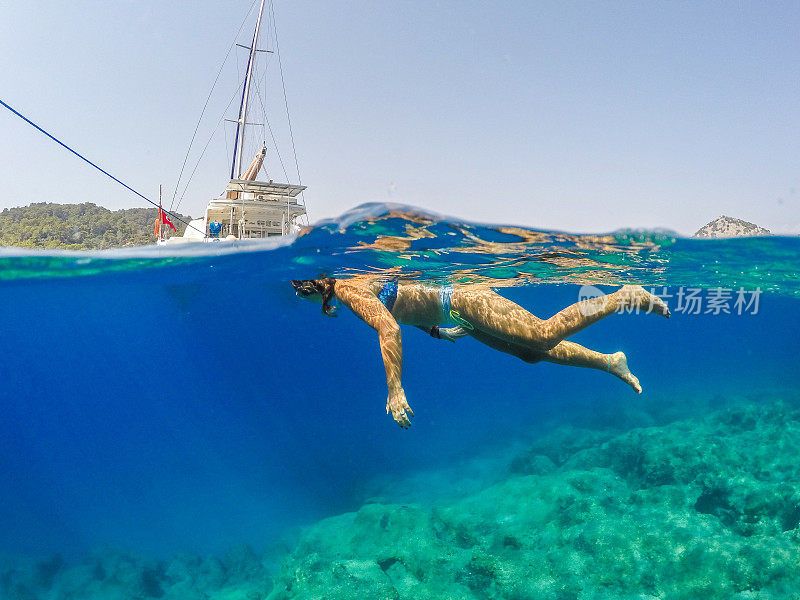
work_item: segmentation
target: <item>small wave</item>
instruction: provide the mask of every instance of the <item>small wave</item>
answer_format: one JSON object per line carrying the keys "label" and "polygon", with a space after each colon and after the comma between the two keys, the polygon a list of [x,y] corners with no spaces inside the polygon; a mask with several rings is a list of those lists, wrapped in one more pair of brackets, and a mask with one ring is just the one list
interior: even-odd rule
{"label": "small wave", "polygon": [[711,239],[684,238],[665,230],[624,230],[602,234],[580,234],[542,230],[515,225],[486,225],[443,216],[417,208],[394,204],[372,203],[359,206],[334,219],[324,220],[293,237],[225,242],[176,244],[100,251],[39,251],[11,248],[0,249],[0,280],[100,275],[113,272],[193,265],[224,267],[231,259],[253,261],[246,267],[266,277],[295,278],[373,273],[428,280],[456,282],[481,282],[500,287],[540,283],[601,284],[639,283],[645,285],[748,288],[800,296],[800,238],[775,236],[751,238]]}

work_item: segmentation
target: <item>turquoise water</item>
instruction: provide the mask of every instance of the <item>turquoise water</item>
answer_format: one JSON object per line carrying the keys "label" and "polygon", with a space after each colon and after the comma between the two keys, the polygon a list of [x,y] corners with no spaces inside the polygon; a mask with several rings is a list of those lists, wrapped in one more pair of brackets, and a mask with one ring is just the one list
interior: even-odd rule
{"label": "turquoise water", "polygon": [[[362,205],[336,221],[322,222],[295,240],[154,247],[90,253],[41,253],[0,249],[3,342],[0,441],[0,598],[66,598],[797,598],[800,575],[800,351],[800,238],[692,240],[666,232],[631,231],[592,236],[465,223],[403,206]],[[584,285],[611,292],[620,283],[642,283],[666,299],[674,315],[668,320],[645,314],[616,314],[574,336],[575,341],[604,352],[623,350],[645,390],[640,397],[607,373],[546,364],[529,365],[463,337],[455,344],[432,339],[414,328],[403,329],[404,387],[416,415],[410,431],[401,430],[385,413],[385,380],[375,333],[345,309],[334,320],[295,296],[287,280],[366,273],[445,283],[486,283],[543,318],[578,300]]]}

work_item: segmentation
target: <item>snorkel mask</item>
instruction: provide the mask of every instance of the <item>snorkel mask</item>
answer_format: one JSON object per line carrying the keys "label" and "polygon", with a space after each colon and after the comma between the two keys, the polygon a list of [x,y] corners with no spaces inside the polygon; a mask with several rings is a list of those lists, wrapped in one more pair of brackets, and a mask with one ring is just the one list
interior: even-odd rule
{"label": "snorkel mask", "polygon": [[321,303],[323,314],[333,317],[337,316],[338,308],[338,300],[334,293],[334,285],[335,281],[332,277],[322,279],[298,280],[292,280],[291,282],[297,296],[317,303]]}

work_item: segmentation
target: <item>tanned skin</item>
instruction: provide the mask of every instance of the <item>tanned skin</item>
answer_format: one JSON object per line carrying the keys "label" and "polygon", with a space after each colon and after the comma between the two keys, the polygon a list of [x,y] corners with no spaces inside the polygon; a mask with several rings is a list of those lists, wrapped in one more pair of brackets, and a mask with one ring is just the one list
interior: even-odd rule
{"label": "tanned skin", "polygon": [[346,279],[329,279],[292,281],[299,297],[322,300],[324,314],[332,314],[331,300],[336,296],[365,322],[378,332],[381,352],[386,372],[388,395],[386,409],[401,427],[408,428],[414,414],[407,401],[401,384],[402,368],[402,345],[399,323],[417,326],[435,337],[451,340],[467,335],[497,350],[513,355],[529,363],[544,361],[559,364],[595,369],[611,373],[632,387],[636,393],[641,393],[640,381],[629,371],[624,353],[602,354],[565,339],[588,326],[616,312],[623,310],[640,310],[668,317],[670,313],[665,303],[639,286],[624,286],[616,292],[570,305],[545,321],[485,286],[457,286],[452,289],[451,307],[469,326],[443,329],[437,327],[448,319],[442,312],[438,287],[414,282],[398,283],[397,297],[391,312],[378,298],[384,282],[375,278],[354,277]]}

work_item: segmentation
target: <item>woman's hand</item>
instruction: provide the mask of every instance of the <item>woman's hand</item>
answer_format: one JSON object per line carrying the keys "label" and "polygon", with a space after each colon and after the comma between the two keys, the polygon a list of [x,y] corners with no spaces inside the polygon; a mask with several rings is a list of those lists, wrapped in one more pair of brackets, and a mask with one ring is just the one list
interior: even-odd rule
{"label": "woman's hand", "polygon": [[394,419],[402,428],[407,429],[411,424],[410,418],[415,415],[407,402],[403,388],[397,388],[389,391],[386,409],[387,414],[391,412]]}
{"label": "woman's hand", "polygon": [[444,339],[453,342],[458,338],[466,336],[469,332],[464,328],[459,325],[459,326],[448,328],[439,328],[438,331],[439,335],[439,339]]}
{"label": "woman's hand", "polygon": [[469,331],[460,325],[455,327],[446,328],[442,328],[435,324],[433,327],[421,326],[416,326],[436,339],[441,339],[453,342],[457,339],[465,336],[469,334]]}

